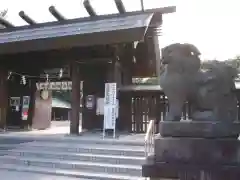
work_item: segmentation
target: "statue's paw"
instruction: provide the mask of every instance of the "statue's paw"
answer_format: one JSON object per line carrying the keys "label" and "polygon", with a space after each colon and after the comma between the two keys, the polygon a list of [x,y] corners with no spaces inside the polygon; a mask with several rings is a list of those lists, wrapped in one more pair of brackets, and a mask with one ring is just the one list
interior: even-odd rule
{"label": "statue's paw", "polygon": [[164,120],[165,121],[180,121],[181,120],[181,116],[175,116],[168,114]]}
{"label": "statue's paw", "polygon": [[211,111],[202,111],[204,112],[196,111],[198,112],[193,113],[192,118],[193,121],[216,121],[216,119],[213,112]]}

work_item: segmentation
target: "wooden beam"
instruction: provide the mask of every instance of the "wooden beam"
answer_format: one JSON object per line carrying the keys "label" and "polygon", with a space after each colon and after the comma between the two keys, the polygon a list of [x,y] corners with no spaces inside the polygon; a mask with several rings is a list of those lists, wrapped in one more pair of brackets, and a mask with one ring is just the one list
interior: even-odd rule
{"label": "wooden beam", "polygon": [[[37,52],[29,52],[25,53],[13,54],[4,55],[0,56],[1,61],[0,62],[0,66],[14,67],[18,68],[19,66],[22,70],[22,68],[26,67],[26,64],[31,67],[32,66],[36,67],[51,68],[62,67],[62,65],[64,65],[69,62],[69,59],[78,59],[79,55],[82,58],[77,62],[80,63],[91,63],[91,64],[99,62],[106,62],[113,57],[113,50],[111,47],[107,48],[103,46],[97,46],[96,48],[90,47],[92,48],[86,47],[79,47],[68,49],[57,50],[53,50],[45,51],[43,54],[41,51]],[[20,59],[22,61],[17,61]]]}
{"label": "wooden beam", "polygon": [[4,129],[6,126],[7,115],[8,105],[8,84],[7,80],[8,72],[6,68],[0,67],[0,100],[1,98],[0,105],[0,128]]}
{"label": "wooden beam", "polygon": [[20,17],[26,22],[30,25],[34,25],[38,23],[37,22],[28,16],[24,11],[20,11],[19,14]]}
{"label": "wooden beam", "polygon": [[150,66],[149,67],[149,71],[153,71],[151,72],[158,78],[158,82],[160,82],[161,58],[161,54],[159,41],[158,37],[160,36],[161,30],[161,26],[157,26],[159,27],[149,27],[148,32],[145,37],[145,41],[147,44],[147,51],[149,62],[150,60],[152,61]]}
{"label": "wooden beam", "polygon": [[0,18],[0,24],[7,28],[9,28],[16,27],[14,25],[5,19],[1,17]]}
{"label": "wooden beam", "polygon": [[120,14],[122,14],[126,13],[126,10],[124,5],[122,1],[123,0],[115,0],[115,3]]}
{"label": "wooden beam", "polygon": [[160,83],[160,75],[161,71],[160,73],[161,67],[161,53],[159,41],[158,37],[159,37],[161,30],[161,28],[160,27],[156,27],[154,28],[153,37],[153,41],[155,53],[156,65],[156,73],[158,80],[159,85]]}
{"label": "wooden beam", "polygon": [[67,19],[57,10],[55,6],[50,6],[49,9],[50,12],[58,21],[62,21]]}
{"label": "wooden beam", "polygon": [[32,126],[33,119],[34,115],[35,106],[36,92],[37,88],[36,87],[36,82],[39,80],[37,79],[32,79],[28,80],[31,82],[29,82],[30,86],[30,99],[28,113],[27,122],[28,120],[27,124],[30,126]]}
{"label": "wooden beam", "polygon": [[133,72],[133,68],[134,64],[133,65],[134,48],[134,43],[128,43],[123,47],[121,48],[122,54],[120,55],[120,59],[122,74],[122,81],[123,85],[131,85],[132,83]]}
{"label": "wooden beam", "polygon": [[141,0],[141,9],[144,13],[144,0]]}
{"label": "wooden beam", "polygon": [[83,4],[86,10],[90,16],[97,16],[97,15],[89,0],[84,0]]}

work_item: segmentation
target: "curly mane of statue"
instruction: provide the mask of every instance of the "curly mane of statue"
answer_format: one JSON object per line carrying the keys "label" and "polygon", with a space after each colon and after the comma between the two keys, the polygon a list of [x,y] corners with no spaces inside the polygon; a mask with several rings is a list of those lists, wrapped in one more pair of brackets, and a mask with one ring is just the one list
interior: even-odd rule
{"label": "curly mane of statue", "polygon": [[234,80],[237,75],[237,70],[223,62],[216,61],[212,61],[202,68],[200,57],[200,52],[193,44],[185,44],[175,43],[163,48],[162,53],[162,64],[164,67],[162,73],[161,72],[160,84],[169,101],[169,111],[166,120],[171,121],[180,121],[181,118],[183,105],[187,100],[191,105],[191,119],[199,121],[205,120],[206,121],[211,121],[232,122],[236,120],[237,116],[237,99],[234,92],[235,88]]}

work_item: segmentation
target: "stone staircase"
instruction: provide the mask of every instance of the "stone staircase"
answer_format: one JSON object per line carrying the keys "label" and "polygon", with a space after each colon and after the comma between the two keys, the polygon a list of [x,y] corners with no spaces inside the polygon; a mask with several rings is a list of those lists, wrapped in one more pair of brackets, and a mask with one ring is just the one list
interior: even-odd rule
{"label": "stone staircase", "polygon": [[143,179],[141,176],[141,166],[144,161],[144,147],[142,143],[135,142],[121,141],[116,140],[112,141],[106,140],[91,140],[93,139],[78,140],[75,137],[75,140],[70,140],[64,139],[56,141],[46,140],[37,140],[16,145],[6,144],[0,144],[0,169],[5,170],[43,174],[53,175],[57,176],[76,177],[80,179],[107,180],[139,180]]}

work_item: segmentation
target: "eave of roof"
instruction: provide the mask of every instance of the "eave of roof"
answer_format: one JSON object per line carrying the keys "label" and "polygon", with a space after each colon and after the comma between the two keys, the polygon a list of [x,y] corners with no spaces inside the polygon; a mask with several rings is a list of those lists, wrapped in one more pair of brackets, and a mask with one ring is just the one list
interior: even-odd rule
{"label": "eave of roof", "polygon": [[162,22],[161,16],[162,14],[171,13],[176,11],[176,7],[165,7],[163,8],[151,9],[143,11],[128,12],[120,14],[93,16],[69,20],[64,20],[39,24],[35,24],[19,27],[10,27],[0,30],[0,54],[9,54],[33,51],[40,51],[63,48],[69,48],[81,46],[101,45],[139,41],[143,40],[143,39],[149,26],[156,26]]}
{"label": "eave of roof", "polygon": [[95,21],[89,21],[72,23],[62,24],[51,26],[31,28],[18,30],[8,32],[4,32],[0,33],[0,44],[5,43],[34,40],[39,39],[53,38],[58,37],[63,37],[77,35],[90,34],[100,32],[105,32],[128,29],[146,27],[148,27],[149,24],[153,15],[152,13],[145,13],[143,14],[120,17],[109,18]]}
{"label": "eave of roof", "polygon": [[[120,89],[119,87],[119,91],[123,92],[138,91],[157,91],[161,92],[162,90],[161,86],[159,85],[128,85],[124,86],[123,85]],[[240,82],[237,82],[236,80],[235,85],[237,90],[240,90]]]}
{"label": "eave of roof", "polygon": [[8,32],[26,29],[33,28],[33,29],[35,28],[51,26],[61,25],[78,23],[82,22],[95,21],[107,19],[118,18],[135,15],[146,14],[152,13],[157,14],[165,14],[172,13],[176,12],[176,6],[167,6],[169,7],[164,7],[152,9],[148,9],[144,11],[136,11],[128,12],[120,14],[119,13],[113,14],[104,15],[94,16],[84,17],[72,19],[70,19],[59,21],[49,22],[33,24],[34,25],[28,25],[13,27],[6,28],[0,29],[0,33],[4,32]]}
{"label": "eave of roof", "polygon": [[0,33],[0,54],[10,54],[26,52],[35,51],[41,51],[53,49],[70,48],[74,47],[87,46],[98,45],[113,44],[131,42],[135,41],[139,41],[143,39],[146,33],[148,27],[152,19],[153,14],[143,14],[103,20],[82,22],[62,25],[50,26],[39,28],[19,30],[16,31]]}

